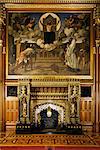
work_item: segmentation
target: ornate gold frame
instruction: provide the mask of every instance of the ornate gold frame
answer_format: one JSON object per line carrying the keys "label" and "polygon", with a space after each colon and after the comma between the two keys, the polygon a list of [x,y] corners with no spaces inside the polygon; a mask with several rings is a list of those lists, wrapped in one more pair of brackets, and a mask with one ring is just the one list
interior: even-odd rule
{"label": "ornate gold frame", "polygon": [[77,12],[83,12],[81,13],[89,12],[91,14],[90,29],[91,27],[90,32],[90,65],[91,63],[90,68],[90,75],[73,75],[69,76],[63,75],[9,75],[8,72],[8,32],[6,35],[6,50],[7,54],[6,61],[6,79],[20,79],[27,78],[37,80],[44,80],[42,79],[51,80],[55,80],[60,79],[58,80],[62,79],[65,80],[70,78],[74,79],[72,78],[79,79],[93,79],[93,67],[94,69],[93,63],[94,59],[93,61],[93,25],[92,27],[93,21],[93,9],[95,6],[95,4],[65,4],[58,2],[60,3],[52,3],[48,4],[48,3],[42,4],[38,3],[36,4],[22,4],[22,2],[19,6],[19,4],[5,4],[5,6],[7,10],[7,12],[12,11],[12,12],[14,11],[18,12],[16,11],[26,11],[24,12],[30,11],[37,12],[35,11],[44,12],[71,12],[69,11],[74,12],[74,11]]}

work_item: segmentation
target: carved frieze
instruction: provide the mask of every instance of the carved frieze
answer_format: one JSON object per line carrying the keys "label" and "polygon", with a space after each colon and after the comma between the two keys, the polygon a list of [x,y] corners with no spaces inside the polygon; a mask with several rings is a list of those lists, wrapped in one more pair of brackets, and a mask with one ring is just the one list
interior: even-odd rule
{"label": "carved frieze", "polygon": [[77,0],[1,0],[2,3],[44,3],[42,4],[49,3],[99,3],[99,0],[79,0],[81,1]]}

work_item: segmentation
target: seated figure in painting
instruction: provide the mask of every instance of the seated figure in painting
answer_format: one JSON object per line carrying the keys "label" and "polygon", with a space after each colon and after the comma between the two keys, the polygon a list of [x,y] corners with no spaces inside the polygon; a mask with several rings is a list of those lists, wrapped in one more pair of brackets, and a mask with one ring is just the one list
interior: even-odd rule
{"label": "seated figure in painting", "polygon": [[50,22],[48,22],[46,26],[46,32],[44,32],[44,38],[45,44],[50,44],[54,42],[55,40],[55,33],[52,29],[52,23]]}
{"label": "seated figure in painting", "polygon": [[41,21],[42,26],[43,25],[44,39],[44,44],[50,44],[54,42],[55,40],[56,24],[56,18],[54,18],[50,15],[48,15],[44,20],[43,18],[43,23]]}

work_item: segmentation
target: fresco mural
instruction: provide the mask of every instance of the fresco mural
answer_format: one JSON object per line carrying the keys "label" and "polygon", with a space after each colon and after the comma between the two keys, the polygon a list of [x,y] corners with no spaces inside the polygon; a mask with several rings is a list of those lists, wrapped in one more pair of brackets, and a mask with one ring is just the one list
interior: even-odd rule
{"label": "fresco mural", "polygon": [[64,75],[68,76],[73,75],[90,75],[90,13],[74,13],[70,12],[62,13],[61,12],[55,13],[49,13],[39,12],[35,13],[29,12],[8,12],[8,74],[11,75]]}

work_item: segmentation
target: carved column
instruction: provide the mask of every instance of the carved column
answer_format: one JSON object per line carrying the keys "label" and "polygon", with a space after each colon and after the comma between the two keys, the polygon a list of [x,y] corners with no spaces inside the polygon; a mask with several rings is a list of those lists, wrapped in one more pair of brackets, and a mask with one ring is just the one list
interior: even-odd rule
{"label": "carved column", "polygon": [[19,105],[19,114],[18,123],[29,124],[30,122],[30,85],[29,80],[20,80],[19,83],[18,91]]}
{"label": "carved column", "polygon": [[96,51],[95,62],[95,77],[94,75],[95,81],[95,132],[99,132],[100,130],[100,126],[99,128],[100,122],[100,5],[97,5],[95,9],[94,8],[94,12],[95,28],[95,51],[96,49],[95,53]]}
{"label": "carved column", "polygon": [[3,111],[4,105],[4,76],[3,72],[4,74],[3,70],[3,66],[4,68],[3,63],[3,55],[2,50],[3,52],[3,47],[4,43],[2,39],[3,35],[3,28],[5,25],[4,20],[4,16],[3,11],[4,13],[3,9],[4,11],[3,7],[4,9],[3,5],[0,5],[0,131],[3,131],[4,129],[4,115]]}

